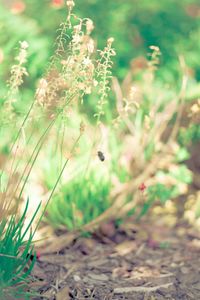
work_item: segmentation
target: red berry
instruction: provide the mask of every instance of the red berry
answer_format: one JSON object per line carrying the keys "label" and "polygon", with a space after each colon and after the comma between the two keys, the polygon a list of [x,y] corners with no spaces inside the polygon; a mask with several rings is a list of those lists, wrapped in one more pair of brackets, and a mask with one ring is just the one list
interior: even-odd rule
{"label": "red berry", "polygon": [[147,187],[146,186],[144,183],[141,183],[139,187],[139,190],[143,192],[145,191]]}

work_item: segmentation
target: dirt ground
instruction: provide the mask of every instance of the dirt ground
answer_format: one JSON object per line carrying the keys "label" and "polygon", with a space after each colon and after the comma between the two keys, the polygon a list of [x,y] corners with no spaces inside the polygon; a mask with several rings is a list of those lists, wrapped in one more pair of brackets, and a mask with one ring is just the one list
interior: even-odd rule
{"label": "dirt ground", "polygon": [[58,253],[43,254],[37,262],[33,274],[37,280],[36,283],[41,296],[33,299],[49,299],[64,300],[75,299],[79,300],[83,299],[114,300],[120,299],[149,300],[177,299],[186,300],[192,299],[196,300],[200,299],[200,232],[197,231],[184,224],[179,225],[172,228],[163,225],[153,224],[134,224],[129,221],[121,225],[117,230],[112,223],[104,225],[99,232],[95,234],[92,238],[81,237],[72,241],[70,245]]}

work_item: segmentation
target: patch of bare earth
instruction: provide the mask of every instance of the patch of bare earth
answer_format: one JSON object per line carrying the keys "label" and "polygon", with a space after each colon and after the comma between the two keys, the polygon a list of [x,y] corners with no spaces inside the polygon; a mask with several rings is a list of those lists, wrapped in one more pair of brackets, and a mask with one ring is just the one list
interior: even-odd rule
{"label": "patch of bare earth", "polygon": [[114,225],[108,224],[97,234],[92,238],[79,238],[75,240],[67,247],[58,253],[53,253],[43,254],[40,259],[36,264],[34,271],[34,275],[39,285],[38,289],[41,296],[33,299],[49,299],[64,300],[75,299],[79,300],[84,299],[111,300],[123,299],[146,300],[181,299],[181,300],[200,299],[200,234],[191,229],[186,226],[177,226],[171,229],[164,226],[152,225],[135,225],[130,223],[126,223],[116,230],[112,230]]}

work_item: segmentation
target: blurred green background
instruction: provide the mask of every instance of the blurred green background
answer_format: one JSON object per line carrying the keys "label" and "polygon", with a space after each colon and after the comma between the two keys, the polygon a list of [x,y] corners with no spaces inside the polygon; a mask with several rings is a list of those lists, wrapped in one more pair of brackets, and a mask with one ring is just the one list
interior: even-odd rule
{"label": "blurred green background", "polygon": [[[115,38],[115,46],[117,54],[114,64],[114,73],[118,78],[122,80],[126,74],[133,60],[139,57],[135,64],[140,66],[142,62],[141,57],[146,57],[150,45],[154,45],[159,46],[162,53],[160,73],[160,78],[171,83],[179,76],[180,71],[178,56],[183,55],[186,61],[189,73],[194,80],[200,81],[200,66],[199,62],[200,44],[200,4],[198,0],[125,0],[76,0],[75,12],[81,17],[89,17],[94,21],[95,25],[94,38],[98,38],[98,47],[103,48],[106,39],[111,36]],[[61,22],[66,18],[66,8],[63,0],[0,0],[0,83],[1,97],[3,90],[2,82],[9,77],[9,67],[12,63],[16,49],[19,40],[26,40],[30,43],[28,66],[28,70],[31,75],[31,79],[27,78],[27,87],[35,85],[37,80],[44,72],[46,65],[54,50],[54,41],[57,34],[56,30]]]}

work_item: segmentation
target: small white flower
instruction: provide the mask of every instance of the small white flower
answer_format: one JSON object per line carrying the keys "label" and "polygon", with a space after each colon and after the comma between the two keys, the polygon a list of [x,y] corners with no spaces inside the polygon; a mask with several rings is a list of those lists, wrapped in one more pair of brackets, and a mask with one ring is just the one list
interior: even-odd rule
{"label": "small white flower", "polygon": [[95,88],[98,84],[98,81],[97,80],[93,80],[93,85]]}
{"label": "small white flower", "polygon": [[68,0],[66,3],[66,4],[69,8],[73,8],[75,5],[74,1],[72,0]]}
{"label": "small white flower", "polygon": [[47,89],[48,83],[46,80],[47,79],[42,78],[39,82],[39,85],[36,91],[36,96],[37,94],[38,99],[40,99],[40,100],[45,97]]}
{"label": "small white flower", "polygon": [[87,34],[90,34],[94,28],[93,21],[89,19],[86,21],[86,28]]}
{"label": "small white flower", "polygon": [[85,88],[85,94],[91,94],[91,87],[89,86]]}
{"label": "small white flower", "polygon": [[91,38],[87,44],[87,49],[89,53],[93,53],[94,51],[94,42]]}
{"label": "small white flower", "polygon": [[82,28],[82,24],[81,23],[79,24],[74,26],[74,30],[76,33],[76,34],[80,32]]}
{"label": "small white flower", "polygon": [[87,58],[84,58],[83,63],[85,66],[90,66],[92,63],[91,59],[89,57],[85,57]]}
{"label": "small white flower", "polygon": [[46,89],[48,84],[47,80],[43,78],[41,78],[39,82],[39,88],[41,88]]}
{"label": "small white flower", "polygon": [[80,90],[84,90],[85,88],[85,84],[83,82],[79,82],[78,87]]}
{"label": "small white flower", "polygon": [[74,34],[72,39],[73,43],[77,44],[80,43],[82,38],[81,37],[79,34],[75,34],[75,36]]}
{"label": "small white flower", "polygon": [[193,104],[191,108],[191,112],[194,113],[194,114],[199,112],[200,110],[200,106],[197,104]]}
{"label": "small white flower", "polygon": [[153,45],[149,47],[151,50],[158,52],[160,52],[160,48],[156,46]]}
{"label": "small white flower", "polygon": [[114,41],[114,38],[112,37],[110,37],[107,41],[107,42],[110,46]]}
{"label": "small white flower", "polygon": [[22,49],[27,49],[29,46],[29,44],[25,41],[21,42],[20,41],[20,45]]}

